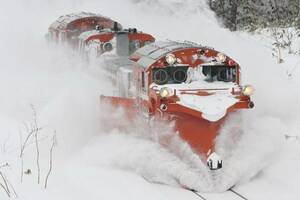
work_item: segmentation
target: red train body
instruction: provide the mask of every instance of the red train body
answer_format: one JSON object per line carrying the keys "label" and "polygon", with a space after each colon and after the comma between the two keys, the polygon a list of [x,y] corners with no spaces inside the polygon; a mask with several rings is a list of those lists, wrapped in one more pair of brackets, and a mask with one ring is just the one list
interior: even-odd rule
{"label": "red train body", "polygon": [[101,101],[109,101],[112,105],[124,107],[130,117],[138,114],[159,120],[175,121],[174,133],[179,135],[201,157],[206,158],[210,169],[218,169],[222,167],[222,161],[214,151],[215,147],[215,140],[226,117],[235,110],[253,108],[254,104],[250,98],[254,88],[250,86],[241,86],[240,76],[241,70],[239,64],[229,57],[213,49],[189,42],[180,42],[170,41],[153,43],[156,39],[151,35],[132,29],[123,29],[120,24],[106,17],[89,13],[81,13],[62,16],[50,26],[48,36],[55,41],[68,43],[75,47],[82,55],[95,58],[100,57],[106,61],[104,67],[109,73],[119,92],[119,96],[101,96]]}
{"label": "red train body", "polygon": [[96,26],[101,26],[99,27],[105,28],[121,30],[122,28],[121,24],[107,17],[106,17],[92,13],[84,12],[80,12],[82,13],[74,13],[66,15],[59,17],[56,21],[51,24],[48,30],[49,36],[51,40],[58,42],[65,42],[72,43],[76,45],[77,45],[78,40],[78,36],[85,31],[94,30]]}
{"label": "red train body", "polygon": [[47,36],[49,40],[59,43],[66,43],[72,45],[72,47],[79,50],[82,55],[94,56],[98,56],[116,49],[116,54],[119,56],[129,56],[139,48],[155,41],[155,39],[152,35],[141,32],[134,28],[124,29],[121,24],[107,17],[106,17],[92,13],[83,12],[79,13],[75,13],[62,16],[50,25]]}
{"label": "red train body", "polygon": [[85,54],[91,56],[97,57],[107,52],[115,51],[114,53],[118,56],[125,56],[127,57],[133,53],[138,49],[146,45],[155,41],[155,39],[152,35],[138,31],[134,28],[130,29],[124,29],[115,31],[110,29],[102,29],[89,31],[82,33],[79,37],[79,50],[81,54]]}
{"label": "red train body", "polygon": [[175,122],[174,134],[179,134],[182,139],[187,142],[198,155],[206,158],[211,169],[218,169],[222,167],[222,162],[214,151],[215,140],[224,121],[227,115],[236,110],[252,108],[254,105],[250,98],[253,88],[249,86],[242,87],[240,81],[240,67],[234,60],[223,54],[213,49],[188,42],[180,42],[168,41],[150,44],[136,51],[130,58],[134,62],[132,70],[133,83],[135,90],[131,98],[117,97],[102,97],[102,100],[110,101],[114,106],[123,106],[131,113],[137,112],[159,119],[165,119]]}

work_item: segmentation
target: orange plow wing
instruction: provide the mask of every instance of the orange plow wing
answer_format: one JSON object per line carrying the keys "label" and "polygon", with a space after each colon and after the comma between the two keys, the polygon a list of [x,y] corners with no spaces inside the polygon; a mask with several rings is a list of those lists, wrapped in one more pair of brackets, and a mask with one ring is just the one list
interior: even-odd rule
{"label": "orange plow wing", "polygon": [[214,151],[215,138],[216,138],[219,133],[220,128],[224,120],[222,119],[216,122],[210,122],[206,120],[201,118],[197,118],[193,116],[184,114],[176,114],[177,116],[176,123],[176,129],[179,133],[181,138],[189,144],[195,152],[199,155],[203,155],[206,159],[210,152]]}
{"label": "orange plow wing", "polygon": [[137,115],[136,103],[135,99],[125,98],[120,97],[108,96],[101,95],[100,98],[101,105],[102,104],[107,104],[115,108],[120,108],[124,109],[124,110],[126,114],[129,118],[133,117]]}

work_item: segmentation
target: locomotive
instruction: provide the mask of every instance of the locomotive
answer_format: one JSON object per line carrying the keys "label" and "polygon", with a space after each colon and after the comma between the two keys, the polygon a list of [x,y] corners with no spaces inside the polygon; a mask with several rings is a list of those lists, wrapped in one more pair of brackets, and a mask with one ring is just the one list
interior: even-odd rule
{"label": "locomotive", "polygon": [[139,31],[135,28],[123,29],[121,24],[107,17],[92,13],[82,12],[80,13],[73,13],[59,17],[56,21],[51,24],[48,30],[47,38],[52,41],[59,43],[68,43],[82,55],[88,58],[92,57],[95,58],[109,52],[116,50],[112,53],[120,57],[127,57],[137,50],[137,49],[155,41],[155,39],[152,35]]}
{"label": "locomotive", "polygon": [[97,61],[98,58],[100,58],[102,63],[102,68],[115,86],[118,87],[123,85],[123,83],[116,85],[121,82],[117,82],[119,72],[127,68],[131,69],[131,63],[128,57],[138,49],[155,41],[155,38],[150,34],[144,33],[139,31],[135,28],[131,28],[127,29],[118,30],[104,29],[100,29],[89,31],[82,33],[79,37],[79,52],[86,60],[91,61]]}
{"label": "locomotive", "polygon": [[101,96],[102,101],[110,102],[114,106],[120,106],[126,109],[130,113],[137,113],[146,116],[175,122],[174,133],[179,135],[201,158],[205,158],[210,169],[214,170],[222,168],[222,160],[218,154],[214,151],[215,145],[215,140],[219,133],[221,126],[229,114],[237,110],[254,108],[254,104],[251,100],[250,96],[254,90],[251,85],[241,86],[241,69],[238,63],[226,55],[211,48],[202,46],[191,42],[165,41],[163,42],[155,42],[137,50],[130,58],[133,63],[132,68],[120,69],[120,73],[124,75],[118,77],[119,85],[122,85],[119,96]]}
{"label": "locomotive", "polygon": [[92,13],[82,12],[80,13],[75,13],[62,16],[49,26],[47,37],[49,40],[59,44],[68,44],[84,58],[88,61],[95,60],[100,57],[105,64],[102,68],[106,70],[114,84],[116,78],[115,74],[119,71],[119,66],[128,67],[130,68],[131,64],[127,58],[138,49],[146,45],[154,42],[155,38],[150,34],[144,33],[134,28],[123,29],[121,24],[107,17]]}
{"label": "locomotive", "polygon": [[115,107],[123,107],[130,118],[138,115],[167,122],[174,122],[174,134],[178,135],[189,144],[193,151],[206,160],[207,164],[212,171],[222,168],[222,160],[215,150],[215,141],[225,120],[231,113],[241,109],[250,109],[255,106],[250,97],[255,89],[249,85],[241,86],[241,67],[236,61],[224,54],[211,48],[187,41],[163,41],[155,42],[155,38],[150,34],[144,33],[134,28],[124,29],[121,24],[109,18],[96,14],[83,12],[62,16],[49,27],[48,38],[57,43],[67,43],[90,61],[100,58],[104,63],[103,67],[119,93],[115,96],[101,96],[101,102],[108,102]]}

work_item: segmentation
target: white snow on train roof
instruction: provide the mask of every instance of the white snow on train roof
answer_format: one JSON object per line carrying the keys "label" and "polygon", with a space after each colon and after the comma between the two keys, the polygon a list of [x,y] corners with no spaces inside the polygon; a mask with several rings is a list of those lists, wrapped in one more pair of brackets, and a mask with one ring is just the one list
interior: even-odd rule
{"label": "white snow on train roof", "polygon": [[181,100],[177,103],[184,106],[198,111],[202,113],[202,117],[207,120],[213,122],[215,122],[219,120],[225,116],[227,112],[227,109],[235,104],[235,103],[239,101],[228,91],[220,91],[208,96],[199,96],[197,95],[181,94],[181,92],[178,96]]}
{"label": "white snow on train roof", "polygon": [[145,56],[144,56],[140,59],[139,59],[137,63],[141,66],[145,68],[147,68],[156,62],[156,60],[152,58]]}
{"label": "white snow on train roof", "polygon": [[171,52],[173,52],[180,49],[186,48],[190,48],[201,47],[199,46],[193,46],[189,44],[183,43],[175,43],[169,46],[167,46],[163,48],[161,48],[154,52],[150,54],[149,53],[149,57],[154,58],[152,59],[157,59]]}
{"label": "white snow on train roof", "polygon": [[88,12],[80,12],[78,13],[74,13],[66,15],[61,16],[54,22],[50,25],[50,29],[65,29],[69,23],[70,23],[76,20],[84,18],[93,17],[100,17],[108,19],[111,19],[102,15]]}
{"label": "white snow on train roof", "polygon": [[148,45],[138,50],[137,51],[136,53],[142,56],[141,59],[138,60],[138,64],[146,68],[153,64],[160,58],[170,53],[180,49],[195,48],[199,48],[203,47],[203,46],[193,43],[186,41],[182,42],[176,41],[160,41]]}
{"label": "white snow on train roof", "polygon": [[106,31],[100,31],[96,30],[86,31],[80,34],[78,38],[81,40],[85,41],[87,39],[92,36],[101,34],[102,33],[109,33],[113,32],[109,29],[102,29]]}
{"label": "white snow on train roof", "polygon": [[153,52],[157,50],[158,49],[166,47],[172,45],[171,41],[158,41],[153,43],[152,43],[145,46],[137,50],[136,53],[141,54],[139,55],[144,56],[148,55]]}
{"label": "white snow on train roof", "polygon": [[86,31],[81,33],[78,37],[78,39],[83,40],[85,40],[89,38],[90,36],[99,34],[100,32],[96,30],[92,30],[90,31]]}
{"label": "white snow on train roof", "polygon": [[155,52],[160,50],[171,51],[178,48],[183,48],[198,47],[202,47],[202,46],[195,43],[193,43],[186,41],[182,42],[178,41],[173,41],[169,40],[167,41],[159,41],[155,42],[137,50],[137,53],[143,56],[149,56]]}

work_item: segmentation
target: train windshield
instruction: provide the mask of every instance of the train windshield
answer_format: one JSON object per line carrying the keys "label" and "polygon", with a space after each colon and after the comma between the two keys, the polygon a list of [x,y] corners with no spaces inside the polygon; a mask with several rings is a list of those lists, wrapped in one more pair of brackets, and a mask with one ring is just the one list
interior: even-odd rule
{"label": "train windshield", "polygon": [[231,67],[222,65],[219,66],[217,65],[207,66],[200,66],[195,68],[187,66],[171,66],[163,68],[157,68],[153,69],[152,78],[154,83],[160,85],[167,84],[171,84],[190,83],[195,81],[216,82],[236,82],[236,68]]}
{"label": "train windshield", "polygon": [[222,66],[217,66],[213,65],[215,66],[202,66],[202,72],[205,77],[205,81],[210,82],[218,81],[229,82],[235,82],[236,80],[236,68],[228,67],[230,66],[226,66],[220,65]]}
{"label": "train windshield", "polygon": [[169,67],[161,68],[157,68],[153,69],[152,78],[154,82],[155,83],[159,85],[168,84],[175,84],[184,83],[187,79],[187,74],[188,66],[167,66]]}
{"label": "train windshield", "polygon": [[141,47],[141,44],[139,40],[132,40],[134,41],[130,41],[129,44],[129,55],[130,55],[135,52],[135,51]]}
{"label": "train windshield", "polygon": [[214,82],[218,82],[216,81],[223,82],[235,82],[236,80],[236,68],[231,67],[223,65],[209,65],[207,66],[201,66],[194,68],[189,68],[188,73],[188,78],[187,82],[199,81]]}

